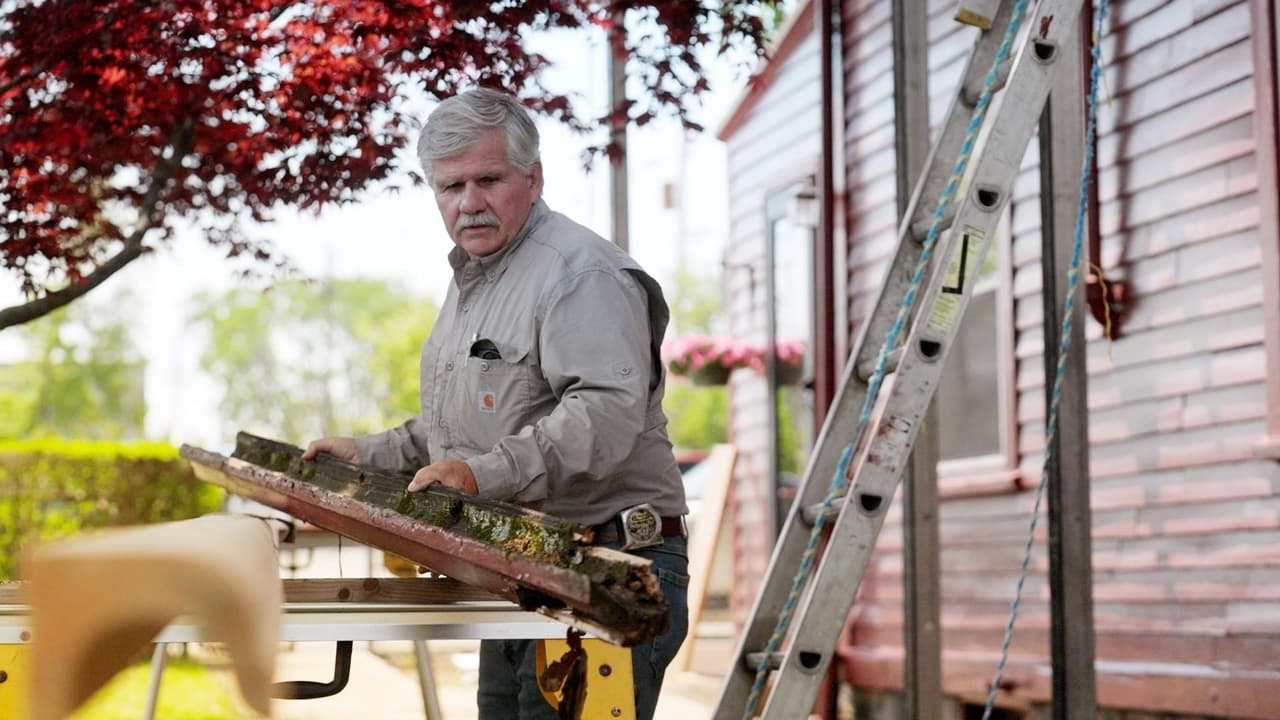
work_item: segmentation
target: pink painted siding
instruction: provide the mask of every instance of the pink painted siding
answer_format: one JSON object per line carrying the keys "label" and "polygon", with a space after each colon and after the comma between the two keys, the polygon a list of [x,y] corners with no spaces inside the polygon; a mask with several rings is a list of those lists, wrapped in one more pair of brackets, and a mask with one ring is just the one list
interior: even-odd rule
{"label": "pink painted siding", "polygon": [[[1275,161],[1258,155],[1274,138],[1255,108],[1275,114],[1255,46],[1259,0],[1127,0],[1113,5],[1104,40],[1107,97],[1100,111],[1098,150],[1102,264],[1110,277],[1129,282],[1134,298],[1117,341],[1108,343],[1094,320],[1088,322],[1088,366],[1099,698],[1102,706],[1207,716],[1280,717],[1280,487],[1280,464],[1257,454],[1280,412],[1267,397],[1280,383],[1267,375],[1277,345],[1274,279]],[[787,37],[763,88],[736,111],[723,137],[729,145],[732,220],[725,285],[735,336],[762,338],[765,326],[763,301],[764,201],[769,192],[818,169],[818,46],[810,24]],[[848,338],[857,338],[896,241],[895,178],[890,0],[847,0],[842,3],[844,130],[842,134],[846,263]],[[1035,496],[1030,490],[995,493],[987,482],[984,495],[947,499],[940,511],[945,687],[952,696],[981,701],[994,668]],[[1035,485],[1042,459],[1043,394],[1038,157],[1034,147],[1028,150],[1012,196],[1010,254],[1015,367],[1008,380],[1015,395],[1017,469]],[[891,509],[846,633],[844,677],[860,688],[897,689],[902,684],[903,514]],[[741,453],[730,510],[735,550],[734,618],[745,618],[768,560],[769,539],[758,531],[768,520],[766,389],[759,380],[741,372],[733,381],[731,431]],[[1048,597],[1042,523],[1012,650],[1010,700],[1043,702],[1048,698]],[[975,33],[951,21],[952,0],[930,0],[930,68],[931,121],[941,122]]]}
{"label": "pink painted siding", "polygon": [[[808,3],[801,3],[800,16],[780,39],[771,64],[762,71],[766,81],[763,90],[740,106],[720,135],[728,147],[730,207],[730,235],[725,258],[726,305],[732,336],[763,343],[766,336],[766,236],[765,201],[768,195],[818,171],[820,143],[820,79],[819,48]],[[731,380],[730,439],[738,449],[727,522],[731,524],[734,581],[730,599],[731,615],[739,625],[746,620],[766,569],[772,548],[772,537],[762,529],[772,526],[771,482],[768,476],[770,444],[767,411],[767,386],[762,376],[741,370]]]}
{"label": "pink painted siding", "polygon": [[[1111,277],[1129,282],[1136,298],[1118,341],[1108,344],[1090,319],[1088,348],[1094,559],[1100,702],[1105,706],[1207,715],[1280,718],[1280,652],[1280,465],[1255,454],[1268,429],[1266,324],[1262,268],[1265,219],[1260,191],[1252,19],[1248,0],[1132,0],[1114,4],[1104,41],[1107,99],[1101,109],[1098,146],[1102,263]],[[849,312],[849,337],[856,337],[895,243],[892,76],[888,0],[848,0],[843,7]],[[1034,494],[1027,492],[947,500],[941,511],[945,688],[952,695],[983,698],[995,664],[1026,534]],[[1028,152],[1013,192],[1011,254],[1016,363],[1017,451],[1022,472],[1037,483],[1044,444],[1038,158],[1034,146]],[[845,677],[859,687],[889,689],[902,687],[902,513],[895,507],[886,522],[847,634]],[[1043,523],[1014,643],[1011,699],[1046,700],[1048,597]],[[941,122],[974,34],[952,22],[953,2],[930,2],[931,119]],[[1168,663],[1195,670],[1210,679],[1178,677]]]}

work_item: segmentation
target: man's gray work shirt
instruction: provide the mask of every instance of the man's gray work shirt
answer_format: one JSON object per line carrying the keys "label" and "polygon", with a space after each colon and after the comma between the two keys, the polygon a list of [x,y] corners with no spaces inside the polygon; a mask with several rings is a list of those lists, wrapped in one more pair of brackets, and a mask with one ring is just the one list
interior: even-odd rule
{"label": "man's gray work shirt", "polygon": [[423,348],[420,369],[421,413],[395,429],[357,439],[360,462],[408,474],[440,459],[464,460],[474,472],[479,496],[520,503],[580,524],[595,525],[638,503],[650,502],[663,517],[686,514],[683,485],[666,431],[667,420],[661,406],[665,381],[658,352],[669,314],[659,287],[625,252],[538,201],[520,232],[499,252],[474,260],[456,246],[448,256],[455,273],[437,322]]}

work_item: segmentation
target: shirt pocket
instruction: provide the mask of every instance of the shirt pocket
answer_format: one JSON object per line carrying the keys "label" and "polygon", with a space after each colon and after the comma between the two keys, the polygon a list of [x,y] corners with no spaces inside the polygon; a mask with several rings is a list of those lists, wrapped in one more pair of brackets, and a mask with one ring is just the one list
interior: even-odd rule
{"label": "shirt pocket", "polygon": [[506,342],[495,340],[495,344],[502,356],[497,358],[466,357],[462,359],[462,366],[456,387],[457,391],[452,404],[457,413],[453,420],[459,445],[486,452],[503,437],[515,433],[529,421],[530,391],[534,370],[530,356],[531,342]]}

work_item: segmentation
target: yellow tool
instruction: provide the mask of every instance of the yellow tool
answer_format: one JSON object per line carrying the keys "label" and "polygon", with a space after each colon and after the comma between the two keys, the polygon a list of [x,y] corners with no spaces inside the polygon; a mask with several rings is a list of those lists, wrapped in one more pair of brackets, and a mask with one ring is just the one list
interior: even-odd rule
{"label": "yellow tool", "polygon": [[[582,718],[632,720],[636,719],[631,649],[617,646],[598,639],[581,639],[581,633],[570,630],[566,640],[538,640],[535,668],[542,694],[552,706],[557,708],[561,717],[576,720]],[[549,662],[547,658],[559,658]]]}
{"label": "yellow tool", "polygon": [[412,578],[417,577],[422,574],[419,565],[401,556],[388,552],[383,552],[383,564],[385,568],[392,572],[395,576],[403,578]]}
{"label": "yellow tool", "polygon": [[9,719],[19,719],[28,717],[29,706],[27,698],[30,673],[30,644],[6,644],[0,646],[0,718]]}

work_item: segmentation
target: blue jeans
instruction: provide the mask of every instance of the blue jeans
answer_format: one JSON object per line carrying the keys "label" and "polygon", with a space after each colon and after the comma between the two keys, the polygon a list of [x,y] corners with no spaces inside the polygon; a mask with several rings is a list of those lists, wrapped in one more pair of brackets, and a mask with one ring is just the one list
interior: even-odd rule
{"label": "blue jeans", "polygon": [[[689,580],[687,565],[687,541],[683,538],[665,538],[662,545],[628,552],[652,560],[659,577],[661,590],[670,605],[669,628],[652,642],[632,647],[633,678],[637,720],[652,720],[666,667],[675,656],[687,634],[688,624],[687,588]],[[535,674],[536,640],[485,640],[481,642],[478,698],[479,720],[556,720],[559,716],[541,694]]]}

